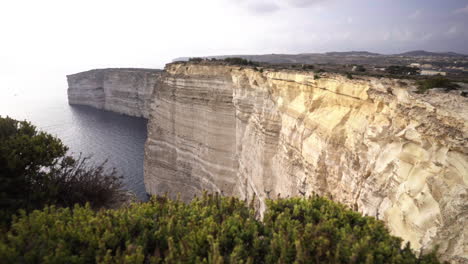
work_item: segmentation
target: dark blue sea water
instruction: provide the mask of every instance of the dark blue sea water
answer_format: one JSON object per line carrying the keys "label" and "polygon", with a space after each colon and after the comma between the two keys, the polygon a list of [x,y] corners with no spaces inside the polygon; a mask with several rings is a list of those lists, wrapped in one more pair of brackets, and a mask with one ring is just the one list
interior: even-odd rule
{"label": "dark blue sea water", "polygon": [[61,90],[56,94],[31,93],[20,90],[9,91],[5,90],[0,91],[0,116],[9,116],[16,119],[30,121],[40,129],[59,137],[70,149],[74,156],[82,152],[84,156],[93,155],[94,162],[101,162],[108,159],[107,166],[116,168],[118,172],[124,176],[124,183],[126,188],[132,191],[141,199],[145,200],[146,196],[143,179],[143,167],[144,145],[147,135],[146,127],[147,121],[141,118],[130,117],[85,106],[69,106],[66,95],[66,83]]}

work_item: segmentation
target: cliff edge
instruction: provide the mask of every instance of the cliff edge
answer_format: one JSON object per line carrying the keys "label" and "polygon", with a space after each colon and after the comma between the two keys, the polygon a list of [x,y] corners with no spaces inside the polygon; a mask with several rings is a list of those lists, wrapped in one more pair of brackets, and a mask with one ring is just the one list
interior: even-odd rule
{"label": "cliff edge", "polygon": [[468,99],[453,93],[432,92],[422,95],[410,91],[416,89],[411,81],[368,77],[359,77],[351,80],[339,74],[323,73],[318,76],[307,72],[250,68],[234,66],[186,63],[168,64],[154,95],[154,102],[148,126],[148,137],[145,149],[145,185],[150,194],[181,194],[182,199],[188,200],[205,189],[249,199],[255,195],[260,212],[264,209],[265,199],[281,196],[306,196],[316,193],[329,197],[367,215],[374,216],[386,222],[392,233],[410,242],[414,249],[430,250],[437,245],[445,259],[461,263],[468,262],[468,125]]}
{"label": "cliff edge", "polygon": [[85,105],[91,106],[97,108],[134,116],[148,118],[150,106],[155,85],[163,71],[151,69],[131,69],[115,68],[113,69],[97,69],[70,75],[67,76],[68,86],[68,99],[70,104]]}

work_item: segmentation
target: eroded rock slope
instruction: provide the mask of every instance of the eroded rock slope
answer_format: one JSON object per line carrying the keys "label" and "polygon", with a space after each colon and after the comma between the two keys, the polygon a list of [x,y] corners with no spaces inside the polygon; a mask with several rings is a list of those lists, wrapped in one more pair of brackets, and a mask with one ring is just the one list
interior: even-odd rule
{"label": "eroded rock slope", "polygon": [[305,196],[315,193],[328,196],[365,214],[374,216],[386,222],[392,233],[410,242],[415,249],[429,249],[438,244],[443,258],[462,263],[468,261],[468,99],[455,94],[432,92],[423,96],[409,91],[413,88],[410,81],[361,77],[351,80],[337,74],[326,73],[317,78],[313,73],[245,68],[232,66],[174,63],[168,65],[154,93],[154,102],[148,127],[148,138],[145,149],[145,180],[147,191],[153,194],[181,195],[182,199],[189,199],[206,189],[249,199],[255,195],[258,207],[263,210],[265,199],[290,196]]}

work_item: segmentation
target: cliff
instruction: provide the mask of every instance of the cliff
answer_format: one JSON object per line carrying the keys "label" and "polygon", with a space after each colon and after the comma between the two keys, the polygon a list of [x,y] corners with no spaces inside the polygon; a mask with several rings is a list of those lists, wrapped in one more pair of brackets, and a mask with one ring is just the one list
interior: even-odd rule
{"label": "cliff", "polygon": [[70,104],[86,105],[128,115],[148,118],[150,106],[155,85],[158,81],[162,71],[150,69],[100,69],[83,72],[67,76],[68,86],[68,99]]}
{"label": "cliff", "polygon": [[249,199],[255,195],[258,207],[263,211],[265,199],[280,196],[305,196],[316,193],[330,197],[367,215],[374,216],[386,222],[392,233],[410,242],[414,249],[431,249],[436,245],[440,245],[439,251],[445,258],[460,263],[468,261],[468,143],[468,100],[456,94],[433,92],[422,96],[409,91],[415,88],[410,81],[361,77],[351,80],[341,75],[328,73],[314,79],[314,73],[236,67],[232,66],[174,63],[168,65],[154,94],[154,103],[148,127],[148,137],[145,150],[145,180],[147,191],[153,194],[180,194],[182,199],[188,200],[205,189]]}
{"label": "cliff", "polygon": [[311,72],[265,69],[212,64],[174,63],[167,65],[165,72],[142,70],[112,69],[91,71],[68,76],[70,103],[84,104],[117,112],[149,118],[144,170],[147,193],[168,194],[174,197],[179,193],[182,199],[188,200],[206,190],[249,199],[255,196],[260,213],[265,209],[265,199],[292,196],[307,196],[315,193],[329,197],[367,215],[375,216],[385,222],[392,233],[410,242],[414,249],[430,250],[437,244],[444,259],[457,263],[468,263],[468,103],[468,99],[453,92],[447,93],[432,91],[426,94],[416,94],[413,81],[358,76],[351,80],[339,74],[323,73],[318,78]]}

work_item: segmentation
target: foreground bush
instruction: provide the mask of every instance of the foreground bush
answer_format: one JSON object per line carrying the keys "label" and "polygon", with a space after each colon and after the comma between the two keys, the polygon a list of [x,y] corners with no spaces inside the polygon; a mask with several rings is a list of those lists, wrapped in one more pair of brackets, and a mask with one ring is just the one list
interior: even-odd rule
{"label": "foreground bush", "polygon": [[0,118],[0,223],[8,222],[12,214],[16,213],[19,208],[28,211],[42,208],[46,205],[71,206],[77,203],[84,205],[87,201],[94,207],[100,207],[110,202],[115,196],[119,196],[121,187],[120,179],[114,171],[106,171],[103,164],[96,166],[89,165],[89,158],[80,158],[76,159],[66,155],[68,148],[57,138],[44,132],[37,131],[36,127],[25,121],[19,121],[9,118]]}
{"label": "foreground bush", "polygon": [[263,223],[257,220],[253,209],[237,199],[204,194],[202,198],[195,198],[190,204],[154,197],[148,202],[121,209],[96,211],[88,207],[76,206],[72,209],[58,209],[50,206],[41,211],[35,211],[29,215],[23,214],[14,221],[9,232],[0,239],[0,259],[5,263],[438,263],[433,255],[418,257],[414,255],[408,247],[401,248],[401,240],[389,235],[382,222],[369,217],[364,217],[324,198],[316,197],[305,199],[284,199],[269,202]]}
{"label": "foreground bush", "polygon": [[402,239],[390,235],[383,222],[371,217],[365,217],[327,199],[315,196],[307,199],[297,198],[269,201],[267,210],[264,217],[265,231],[269,239],[268,253],[266,257],[266,263],[438,263],[437,258],[432,254],[417,258],[408,244],[402,249]]}

